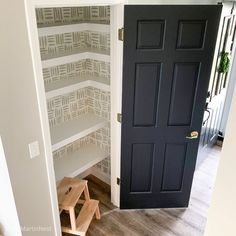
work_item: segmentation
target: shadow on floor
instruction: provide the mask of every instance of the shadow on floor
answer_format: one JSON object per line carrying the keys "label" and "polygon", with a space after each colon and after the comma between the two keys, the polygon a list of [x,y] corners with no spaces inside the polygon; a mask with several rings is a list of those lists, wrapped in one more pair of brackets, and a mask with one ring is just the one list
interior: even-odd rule
{"label": "shadow on floor", "polygon": [[[207,211],[209,207],[211,194],[214,183],[219,160],[220,148],[218,147],[214,147],[205,153],[204,159],[201,162],[195,172],[189,207],[185,209],[156,209],[134,210],[120,210],[112,205],[110,201],[110,187],[93,176],[87,176],[91,198],[100,200],[101,220],[93,220],[86,235],[89,236],[153,236],[199,236],[203,235],[207,216]],[[70,234],[63,234],[64,236],[68,236]]]}

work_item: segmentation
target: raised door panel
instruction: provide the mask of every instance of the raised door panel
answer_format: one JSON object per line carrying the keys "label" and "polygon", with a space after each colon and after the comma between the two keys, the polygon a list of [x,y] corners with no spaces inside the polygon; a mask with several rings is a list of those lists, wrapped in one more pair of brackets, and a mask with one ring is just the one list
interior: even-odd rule
{"label": "raised door panel", "polygon": [[137,192],[141,193],[142,192],[146,193],[147,192],[151,192],[153,168],[154,154],[155,150],[155,145],[153,144],[133,144],[132,146],[131,173],[131,181],[130,192],[133,193]]}
{"label": "raised door panel", "polygon": [[[164,40],[165,25],[165,21],[161,20],[147,21],[149,20],[140,20],[141,21],[138,21],[137,29],[138,27],[137,45],[137,49],[161,49],[163,48]],[[149,36],[152,35],[152,37]]]}
{"label": "raised door panel", "polygon": [[203,49],[204,45],[205,37],[207,22],[204,20],[181,20],[179,23],[178,31],[177,48],[180,49]]}
{"label": "raised door panel", "polygon": [[200,63],[191,63],[187,62],[185,63],[175,63],[174,68],[172,87],[171,102],[170,107],[169,122],[168,122],[170,126],[182,126],[191,124],[192,112],[194,108],[194,101],[197,88],[198,81],[200,68]]}
{"label": "raised door panel", "polygon": [[156,122],[157,112],[158,101],[159,87],[159,83],[161,72],[161,63],[147,63],[143,64],[136,64],[136,70],[134,90],[134,109],[133,126],[155,126]]}
{"label": "raised door panel", "polygon": [[186,144],[166,144],[165,149],[164,159],[164,163],[163,174],[161,191],[181,191],[183,179],[184,170],[186,157]]}

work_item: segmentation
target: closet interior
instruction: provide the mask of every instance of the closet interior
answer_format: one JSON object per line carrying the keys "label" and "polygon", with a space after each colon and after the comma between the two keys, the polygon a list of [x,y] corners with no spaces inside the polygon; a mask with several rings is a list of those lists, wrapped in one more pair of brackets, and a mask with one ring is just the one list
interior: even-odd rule
{"label": "closet interior", "polygon": [[88,171],[105,182],[109,182],[110,176],[110,76],[110,6],[91,6],[89,7],[38,8],[36,8],[36,14],[40,49],[47,105],[53,155],[53,158],[56,180],[59,181],[65,177],[75,177]]}

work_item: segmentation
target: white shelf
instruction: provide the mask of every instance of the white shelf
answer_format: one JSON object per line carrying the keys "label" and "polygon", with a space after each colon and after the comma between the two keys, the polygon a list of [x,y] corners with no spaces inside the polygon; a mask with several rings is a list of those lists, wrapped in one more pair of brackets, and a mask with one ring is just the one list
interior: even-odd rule
{"label": "white shelf", "polygon": [[81,138],[95,131],[104,127],[108,124],[108,121],[100,117],[96,116],[93,114],[87,113],[89,114],[82,115],[77,119],[68,121],[61,124],[52,128],[51,131],[52,151],[54,151],[60,148]]}
{"label": "white shelf", "polygon": [[42,62],[42,67],[45,68],[61,65],[66,64],[72,63],[80,60],[87,59],[92,59],[101,61],[110,62],[110,55],[106,54],[104,54],[101,52],[96,51],[92,52],[88,51],[84,52],[79,51],[69,55],[59,55],[59,57],[52,58],[48,59],[43,59]]}
{"label": "white shelf", "polygon": [[74,32],[91,31],[107,33],[110,33],[110,25],[105,24],[87,23],[81,23],[77,24],[74,24],[62,25],[47,27],[38,28],[38,33],[39,37],[51,35],[69,33]]}
{"label": "white shelf", "polygon": [[93,144],[90,144],[83,147],[82,147],[77,151],[63,157],[54,160],[54,164],[56,179],[57,181],[62,179],[64,177],[74,177],[80,174],[89,168],[93,166],[104,159],[108,157],[108,154]]}
{"label": "white shelf", "polygon": [[46,97],[48,99],[65,94],[90,86],[106,91],[110,91],[110,85],[108,84],[106,79],[88,76],[87,76],[83,78],[79,77],[74,78],[65,80],[61,80],[53,83],[47,84],[45,85]]}

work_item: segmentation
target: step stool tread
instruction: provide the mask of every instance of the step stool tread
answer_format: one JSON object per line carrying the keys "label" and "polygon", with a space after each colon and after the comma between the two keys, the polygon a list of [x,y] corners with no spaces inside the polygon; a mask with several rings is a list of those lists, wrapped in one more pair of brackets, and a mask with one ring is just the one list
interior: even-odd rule
{"label": "step stool tread", "polygon": [[57,190],[58,194],[58,198],[59,208],[61,209],[68,210],[72,207],[76,207],[75,206],[77,203],[87,184],[87,182],[86,180],[82,180],[71,178],[65,177],[61,182],[58,187]]}
{"label": "step stool tread", "polygon": [[83,206],[76,220],[76,225],[77,231],[82,233],[86,233],[87,230],[92,220],[99,203],[99,201],[91,199],[91,200],[86,201]]}

